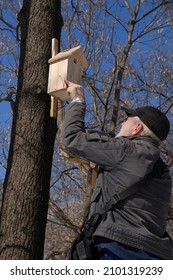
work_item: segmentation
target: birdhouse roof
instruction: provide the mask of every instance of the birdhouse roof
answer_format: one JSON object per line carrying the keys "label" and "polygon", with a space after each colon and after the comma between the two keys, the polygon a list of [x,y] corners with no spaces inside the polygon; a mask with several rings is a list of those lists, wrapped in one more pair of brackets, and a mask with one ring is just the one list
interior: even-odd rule
{"label": "birdhouse roof", "polygon": [[66,51],[61,52],[56,55],[50,59],[49,60],[48,62],[51,64],[52,63],[54,63],[60,60],[67,58],[71,56],[74,56],[79,59],[81,66],[81,67],[86,68],[88,65],[88,63],[85,57],[81,46],[77,46],[77,47],[72,48]]}

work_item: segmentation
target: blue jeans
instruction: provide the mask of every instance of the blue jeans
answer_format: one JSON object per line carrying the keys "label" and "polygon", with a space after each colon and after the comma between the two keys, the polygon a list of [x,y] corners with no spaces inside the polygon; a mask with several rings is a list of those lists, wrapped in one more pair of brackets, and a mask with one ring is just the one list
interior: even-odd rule
{"label": "blue jeans", "polygon": [[121,258],[117,256],[107,249],[103,249],[103,260],[121,260]]}
{"label": "blue jeans", "polygon": [[139,249],[134,248],[129,246],[124,245],[114,241],[110,241],[108,242],[103,243],[99,243],[98,242],[97,247],[100,247],[102,250],[102,259],[107,260],[159,260],[160,258],[144,251]]}

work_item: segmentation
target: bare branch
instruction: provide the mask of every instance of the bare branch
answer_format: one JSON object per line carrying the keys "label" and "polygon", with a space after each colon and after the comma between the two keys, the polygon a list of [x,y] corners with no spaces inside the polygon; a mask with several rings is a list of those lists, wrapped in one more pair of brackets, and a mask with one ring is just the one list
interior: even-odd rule
{"label": "bare branch", "polygon": [[158,5],[156,6],[145,14],[140,17],[141,18],[136,19],[136,23],[142,20],[146,17],[151,14],[155,11],[158,10],[158,9],[166,4],[171,4],[171,1],[164,1],[162,2]]}
{"label": "bare branch", "polygon": [[49,205],[50,203],[50,207],[55,216],[63,223],[61,224],[73,230],[77,233],[79,228],[79,226],[74,225],[72,222],[62,209],[56,204],[55,204],[53,200],[50,200]]}
{"label": "bare branch", "polygon": [[[102,11],[106,12],[106,13],[117,21],[123,28],[126,32],[128,32],[127,28],[124,26],[119,18],[115,16],[107,10],[106,9],[102,9]],[[100,9],[99,5],[98,5],[94,2],[91,0],[89,0],[93,5]]]}
{"label": "bare branch", "polygon": [[8,28],[9,26],[9,30],[10,29],[16,30],[16,26],[13,25],[4,19],[2,12],[2,9],[0,15],[0,19]]}

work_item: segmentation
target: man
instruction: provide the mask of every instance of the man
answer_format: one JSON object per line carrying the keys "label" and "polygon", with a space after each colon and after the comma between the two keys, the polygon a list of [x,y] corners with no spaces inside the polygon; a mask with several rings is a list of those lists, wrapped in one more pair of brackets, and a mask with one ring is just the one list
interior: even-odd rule
{"label": "man", "polygon": [[[160,156],[159,145],[168,135],[170,127],[167,117],[159,110],[153,107],[142,107],[135,110],[122,107],[127,116],[127,120],[123,123],[120,131],[116,138],[112,139],[95,132],[93,133],[86,131],[84,126],[85,106],[85,101],[83,88],[79,85],[66,81],[68,93],[72,101],[66,112],[62,130],[62,141],[71,151],[88,160],[95,163],[100,167],[100,171],[98,175],[96,187],[91,198],[89,218],[95,213],[99,213],[100,209],[108,202],[113,195],[129,188],[134,184],[141,180],[152,171],[155,164]],[[140,259],[173,259],[173,250],[172,241],[166,231],[166,227],[169,204],[171,193],[171,178],[167,167],[164,171],[149,182],[145,187],[123,200],[117,203],[116,207],[112,207],[106,214],[97,227],[93,235],[95,246],[98,250],[102,254],[102,259],[121,259],[125,260]],[[98,254],[98,259],[101,258]]]}

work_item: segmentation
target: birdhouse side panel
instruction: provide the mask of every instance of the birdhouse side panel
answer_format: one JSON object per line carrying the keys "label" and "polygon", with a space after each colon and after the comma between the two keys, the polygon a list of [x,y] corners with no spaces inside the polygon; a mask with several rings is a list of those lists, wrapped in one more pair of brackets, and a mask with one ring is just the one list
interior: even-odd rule
{"label": "birdhouse side panel", "polygon": [[54,63],[50,64],[49,69],[48,89],[48,93],[50,94],[52,93],[63,89],[66,88],[66,85],[64,81],[67,77],[68,59],[63,59],[65,60],[61,60]]}

